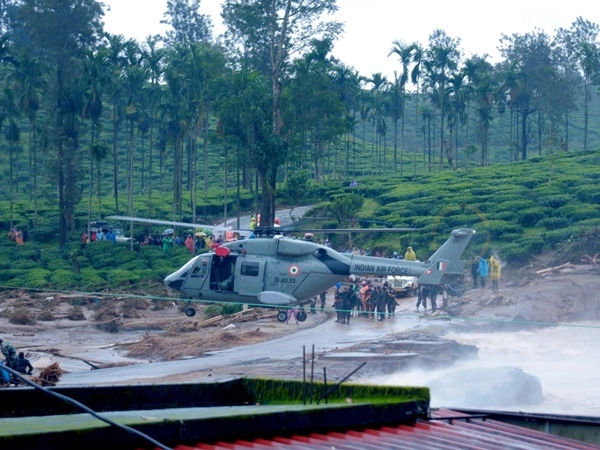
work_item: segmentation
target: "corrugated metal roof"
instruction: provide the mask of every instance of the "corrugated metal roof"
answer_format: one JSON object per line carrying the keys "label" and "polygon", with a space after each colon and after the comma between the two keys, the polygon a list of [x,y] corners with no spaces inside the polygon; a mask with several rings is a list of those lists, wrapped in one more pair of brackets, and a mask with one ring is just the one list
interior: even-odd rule
{"label": "corrugated metal roof", "polygon": [[233,450],[260,449],[311,450],[315,449],[340,450],[418,449],[441,450],[469,449],[530,450],[578,449],[583,450],[600,449],[600,446],[570,439],[489,419],[479,415],[470,415],[448,410],[436,410],[429,421],[418,422],[413,425],[386,426],[367,428],[360,431],[350,430],[343,432],[313,433],[305,435],[294,435],[290,437],[276,437],[272,439],[238,440],[231,442],[218,442],[214,444],[199,443],[194,446],[178,445],[174,450]]}

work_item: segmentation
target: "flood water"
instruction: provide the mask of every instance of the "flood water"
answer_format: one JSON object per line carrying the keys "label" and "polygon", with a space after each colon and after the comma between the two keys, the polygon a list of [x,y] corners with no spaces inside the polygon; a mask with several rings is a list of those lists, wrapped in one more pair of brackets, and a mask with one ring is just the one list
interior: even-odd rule
{"label": "flood water", "polygon": [[[482,409],[489,409],[600,417],[600,322],[582,322],[542,328],[534,328],[513,332],[477,333],[449,332],[444,338],[464,344],[476,345],[479,349],[478,355],[475,359],[459,362],[444,370],[415,370],[369,380],[374,383],[389,385],[427,385],[437,378],[461,369],[515,367],[538,378],[541,384],[543,393],[543,403],[535,405],[515,405],[508,407],[498,407],[494,405]],[[459,407],[470,408],[469,399],[449,398],[447,392],[436,392],[432,389],[432,407]],[[497,396],[502,396],[504,392],[497,392]],[[445,404],[440,404],[441,397]]]}

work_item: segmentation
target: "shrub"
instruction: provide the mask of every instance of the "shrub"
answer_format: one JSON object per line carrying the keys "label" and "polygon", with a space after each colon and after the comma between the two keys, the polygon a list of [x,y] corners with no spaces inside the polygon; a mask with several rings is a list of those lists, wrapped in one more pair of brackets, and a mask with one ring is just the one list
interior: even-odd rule
{"label": "shrub", "polygon": [[524,249],[533,255],[537,255],[537,254],[541,253],[544,247],[544,239],[541,237],[529,237],[521,240],[516,243],[521,245]]}
{"label": "shrub", "polygon": [[525,199],[515,200],[497,203],[494,207],[494,211],[506,211],[515,212],[530,208],[537,206],[534,201]]}
{"label": "shrub", "polygon": [[556,209],[568,204],[574,199],[569,195],[565,194],[554,194],[546,197],[543,197],[538,200],[538,204],[542,206],[550,207]]}
{"label": "shrub", "polygon": [[527,208],[516,212],[516,218],[519,224],[524,227],[530,227],[535,225],[542,219],[552,214],[552,208],[546,208],[538,206],[531,208]]}
{"label": "shrub", "polygon": [[112,304],[107,304],[97,311],[94,316],[94,320],[97,322],[96,327],[104,331],[111,332],[111,333],[118,332],[121,324],[120,320],[120,316],[116,310],[115,306]]}
{"label": "shrub", "polygon": [[541,234],[540,237],[546,241],[551,247],[555,248],[559,244],[566,242],[570,240],[579,233],[579,228],[575,227],[569,227],[567,228],[563,228],[561,229],[548,231]]}
{"label": "shrub", "polygon": [[504,246],[503,246],[500,252],[501,257],[508,263],[517,266],[522,266],[528,263],[532,259],[534,255],[525,249],[522,245],[516,244],[509,244]]}
{"label": "shrub", "polygon": [[41,321],[51,321],[55,320],[55,318],[52,312],[49,308],[45,308],[38,314],[37,319]]}
{"label": "shrub", "polygon": [[490,220],[480,224],[475,227],[478,231],[487,231],[490,235],[492,239],[497,240],[501,240],[505,234],[514,233],[522,233],[522,228],[518,225],[509,222],[504,220]]}
{"label": "shrub", "polygon": [[221,315],[225,315],[234,314],[242,310],[242,305],[238,303],[230,303],[222,304],[218,303],[210,305],[206,308],[205,315],[209,318],[215,317]]}
{"label": "shrub", "polygon": [[74,273],[73,270],[68,270],[60,269],[54,271],[50,280],[50,284],[56,289],[62,290],[66,290],[72,288],[76,285],[78,278]]}
{"label": "shrub", "polygon": [[596,205],[586,204],[578,203],[580,204],[572,204],[566,205],[558,209],[557,212],[561,217],[567,217],[571,219],[573,223],[588,219],[600,217],[600,205]]}
{"label": "shrub", "polygon": [[46,288],[49,284],[53,273],[49,270],[41,268],[34,268],[25,272],[24,280],[24,284],[30,288],[37,289]]}
{"label": "shrub", "polygon": [[581,202],[589,203],[600,204],[600,191],[598,188],[598,184],[596,180],[593,184],[583,185],[576,189],[575,192],[577,196]]}
{"label": "shrub", "polygon": [[80,270],[81,288],[90,291],[98,291],[103,289],[107,287],[107,282],[102,276],[102,272],[97,270],[92,267],[87,267]]}
{"label": "shrub", "polygon": [[9,314],[8,317],[9,322],[14,324],[23,325],[33,325],[37,322],[35,316],[30,309],[23,307],[13,309]]}
{"label": "shrub", "polygon": [[568,227],[569,225],[569,220],[565,218],[561,217],[547,217],[542,219],[537,222],[537,226],[541,226],[548,230],[555,230]]}
{"label": "shrub", "polygon": [[139,273],[128,270],[122,269],[114,269],[107,272],[107,279],[108,283],[112,286],[116,286],[126,284],[133,284],[141,280]]}
{"label": "shrub", "polygon": [[75,321],[79,321],[86,320],[86,317],[81,306],[72,306],[68,312],[66,317],[70,320]]}

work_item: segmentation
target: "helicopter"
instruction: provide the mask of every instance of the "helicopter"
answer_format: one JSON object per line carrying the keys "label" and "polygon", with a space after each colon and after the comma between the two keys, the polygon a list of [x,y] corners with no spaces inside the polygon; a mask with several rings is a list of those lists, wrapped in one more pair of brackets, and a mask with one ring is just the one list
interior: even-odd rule
{"label": "helicopter", "polygon": [[[187,263],[164,279],[165,286],[179,292],[188,299],[247,304],[278,309],[277,319],[281,322],[287,321],[287,309],[294,306],[300,307],[297,317],[298,321],[305,321],[307,316],[303,307],[322,292],[353,275],[385,277],[390,276],[416,276],[418,284],[455,286],[461,282],[466,262],[459,260],[476,230],[462,227],[452,231],[447,241],[425,261],[409,261],[342,253],[324,245],[307,240],[284,237],[279,228],[261,228],[253,231],[258,237],[231,241],[224,243],[212,251],[192,257]],[[123,216],[110,216],[109,219],[145,223],[189,227],[199,227],[193,224]],[[369,229],[301,230],[307,232],[407,231],[412,229],[393,228],[380,229]],[[197,313],[191,305],[184,310],[187,317],[192,317]],[[229,228],[221,227],[211,227],[224,230]]]}

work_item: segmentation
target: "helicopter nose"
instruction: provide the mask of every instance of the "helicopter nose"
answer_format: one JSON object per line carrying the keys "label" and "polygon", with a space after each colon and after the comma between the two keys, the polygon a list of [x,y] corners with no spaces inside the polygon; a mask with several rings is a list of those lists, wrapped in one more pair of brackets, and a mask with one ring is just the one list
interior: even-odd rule
{"label": "helicopter nose", "polygon": [[165,279],[164,285],[168,288],[170,288],[175,290],[180,291],[184,281],[183,279],[179,279],[173,280]]}

